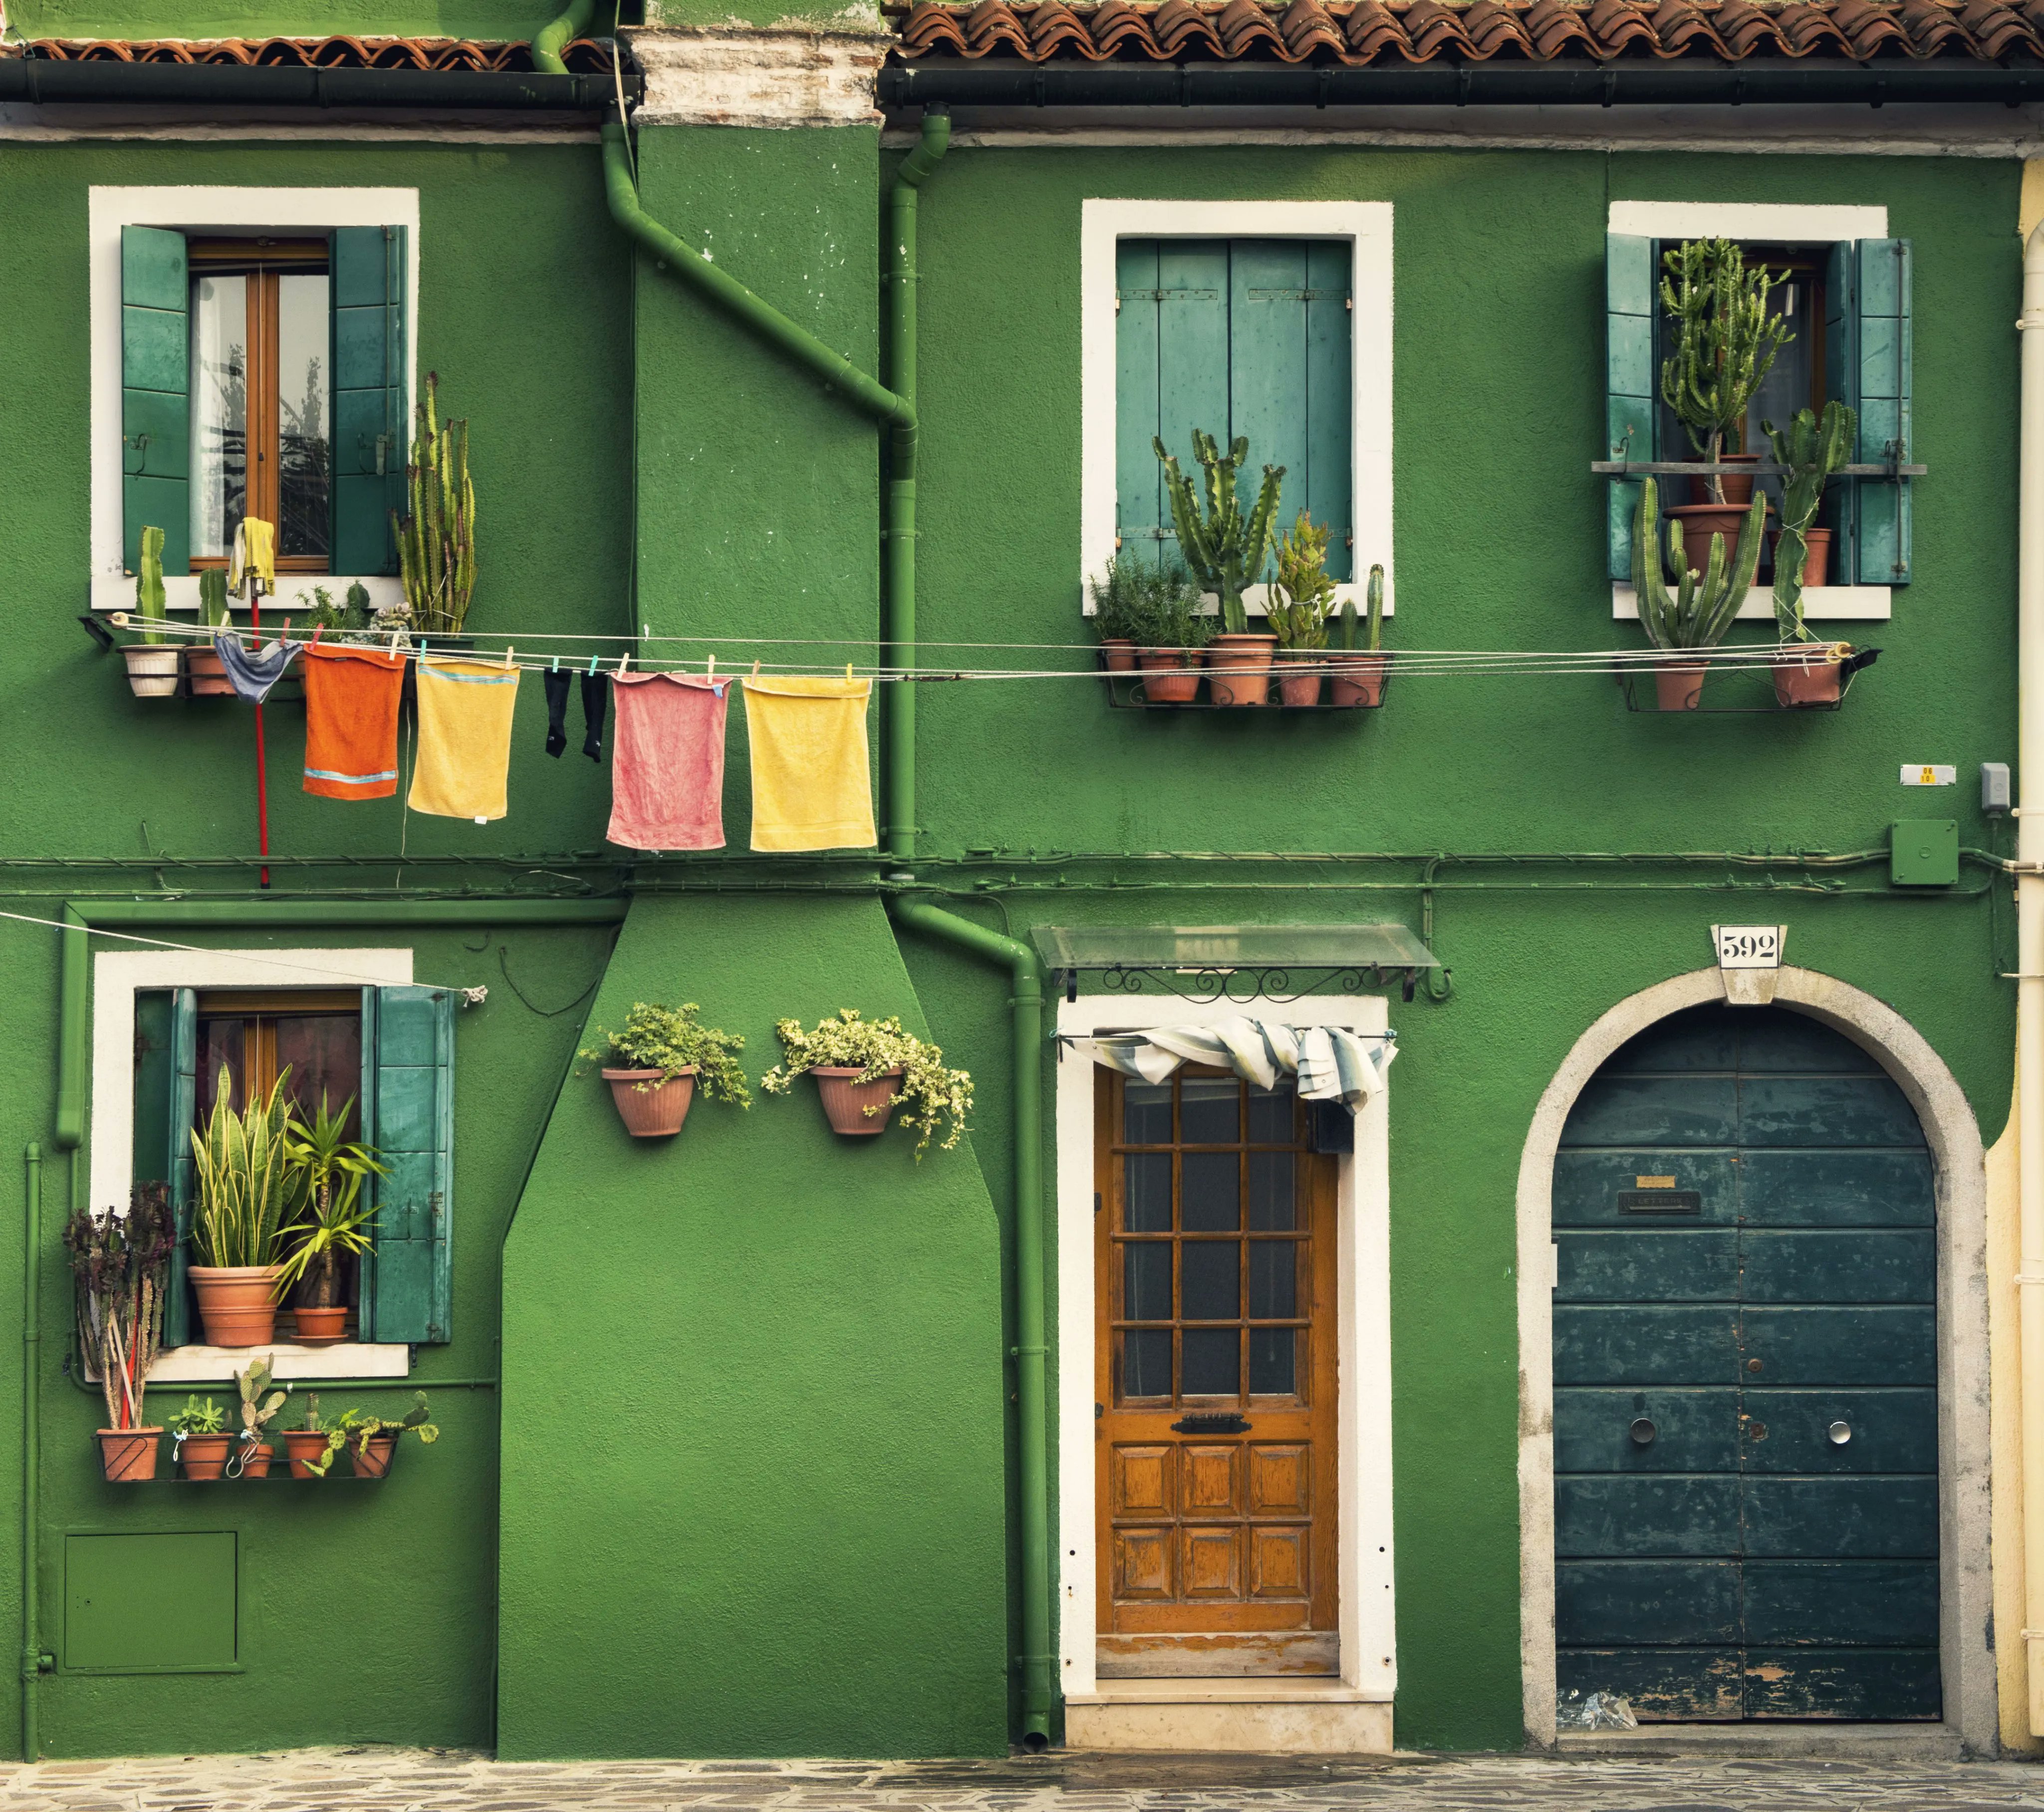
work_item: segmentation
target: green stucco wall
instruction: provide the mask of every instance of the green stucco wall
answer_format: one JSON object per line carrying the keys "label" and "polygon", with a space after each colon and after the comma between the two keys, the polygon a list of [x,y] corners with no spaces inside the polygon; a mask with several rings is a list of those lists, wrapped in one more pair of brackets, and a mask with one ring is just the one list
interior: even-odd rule
{"label": "green stucco wall", "polygon": [[[10,35],[21,38],[104,38],[131,40],[323,35],[443,36],[494,41],[528,40],[559,10],[543,1],[521,6],[511,0],[322,0],[317,18],[309,17],[307,7],[269,0],[18,0],[7,10]],[[607,27],[609,8],[601,9]]]}

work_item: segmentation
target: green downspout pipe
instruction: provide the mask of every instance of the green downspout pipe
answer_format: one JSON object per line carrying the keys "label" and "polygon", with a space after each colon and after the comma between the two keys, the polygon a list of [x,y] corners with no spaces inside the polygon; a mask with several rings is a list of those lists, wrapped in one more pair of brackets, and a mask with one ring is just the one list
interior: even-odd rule
{"label": "green downspout pipe", "polygon": [[[903,162],[891,192],[888,282],[888,373],[896,392],[910,407],[911,420],[893,428],[886,505],[883,632],[891,666],[912,669],[916,661],[916,497],[919,431],[915,416],[918,316],[917,191],[947,150],[951,128],[947,108],[939,106],[925,111],[920,141]],[[913,683],[900,682],[890,692],[886,724],[886,846],[890,858],[905,866],[913,862],[917,827],[915,753],[916,695]]]}
{"label": "green downspout pipe", "polygon": [[566,75],[569,73],[560,53],[571,43],[586,32],[595,14],[595,0],[572,0],[567,10],[540,30],[532,41],[530,55],[536,70],[546,74]]}
{"label": "green downspout pipe", "polygon": [[1051,1637],[1052,1571],[1050,1551],[1044,1225],[1042,1186],[1043,970],[1035,953],[1028,944],[992,931],[921,900],[895,897],[888,904],[897,923],[951,942],[1009,969],[1012,981],[1013,1169],[1018,1427],[1020,1480],[1024,1716],[1023,1744],[1032,1752],[1047,1747],[1055,1699]]}
{"label": "green downspout pipe", "polygon": [[23,1319],[21,1573],[21,1737],[22,1760],[31,1764],[39,1760],[38,1688],[44,1664],[39,1630],[38,1534],[40,1436],[39,1426],[40,1200],[42,1152],[39,1144],[29,1143],[25,1151],[26,1173]]}

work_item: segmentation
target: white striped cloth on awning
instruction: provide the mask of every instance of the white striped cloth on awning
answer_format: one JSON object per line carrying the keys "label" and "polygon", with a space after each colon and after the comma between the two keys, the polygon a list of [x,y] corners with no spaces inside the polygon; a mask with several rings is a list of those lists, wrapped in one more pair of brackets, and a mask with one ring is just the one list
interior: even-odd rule
{"label": "white striped cloth on awning", "polygon": [[1353,1112],[1385,1087],[1385,1073],[1397,1054],[1394,1034],[1358,1035],[1344,1028],[1320,1026],[1298,1027],[1239,1016],[1211,1026],[1181,1026],[1105,1035],[1078,1042],[1091,1045],[1095,1060],[1124,1074],[1153,1083],[1163,1081],[1186,1061],[1223,1067],[1266,1089],[1274,1087],[1280,1076],[1296,1076],[1302,1100],[1342,1101]]}

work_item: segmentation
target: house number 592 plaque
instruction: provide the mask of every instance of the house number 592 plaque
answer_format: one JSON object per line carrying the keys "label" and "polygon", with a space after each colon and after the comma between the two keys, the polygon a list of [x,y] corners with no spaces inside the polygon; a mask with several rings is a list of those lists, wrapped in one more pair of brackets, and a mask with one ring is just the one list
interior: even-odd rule
{"label": "house number 592 plaque", "polygon": [[1727,1003],[1733,1005],[1761,1005],[1772,1001],[1785,939],[1785,926],[1715,926],[1712,929],[1716,953]]}

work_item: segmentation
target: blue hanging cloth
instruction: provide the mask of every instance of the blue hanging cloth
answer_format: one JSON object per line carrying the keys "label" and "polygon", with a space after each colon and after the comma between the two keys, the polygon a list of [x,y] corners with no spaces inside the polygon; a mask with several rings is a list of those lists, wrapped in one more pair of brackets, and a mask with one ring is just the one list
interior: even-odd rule
{"label": "blue hanging cloth", "polygon": [[303,644],[294,641],[275,640],[258,653],[250,651],[236,635],[223,632],[214,637],[213,645],[239,699],[259,705],[278,681],[282,679]]}

